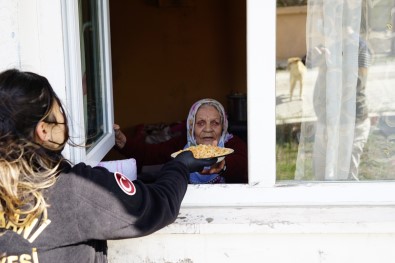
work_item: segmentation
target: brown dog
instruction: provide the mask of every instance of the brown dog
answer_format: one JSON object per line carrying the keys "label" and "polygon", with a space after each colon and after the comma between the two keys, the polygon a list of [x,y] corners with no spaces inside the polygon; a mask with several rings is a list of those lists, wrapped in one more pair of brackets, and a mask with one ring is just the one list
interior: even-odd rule
{"label": "brown dog", "polygon": [[292,57],[288,59],[287,68],[290,72],[290,101],[292,101],[293,94],[296,84],[297,81],[299,81],[300,92],[299,94],[301,99],[302,97],[303,81],[304,75],[306,68],[301,59],[302,58],[296,57]]}

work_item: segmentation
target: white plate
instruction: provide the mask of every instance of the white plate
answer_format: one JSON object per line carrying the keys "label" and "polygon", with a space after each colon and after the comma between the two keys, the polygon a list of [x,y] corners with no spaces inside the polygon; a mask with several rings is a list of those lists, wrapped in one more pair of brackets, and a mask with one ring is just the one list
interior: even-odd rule
{"label": "white plate", "polygon": [[[208,157],[206,158],[201,158],[203,159],[218,158],[217,163],[218,163],[225,159],[225,155],[226,156],[233,153],[234,151],[233,149],[227,148],[226,149],[230,151],[229,152],[225,154],[217,156]],[[181,152],[183,151],[178,151],[171,154],[172,159],[173,158],[174,158]]]}
{"label": "white plate", "polygon": [[220,156],[222,157],[217,157],[218,159],[217,158],[217,163],[218,163],[224,160],[225,158],[225,156]]}

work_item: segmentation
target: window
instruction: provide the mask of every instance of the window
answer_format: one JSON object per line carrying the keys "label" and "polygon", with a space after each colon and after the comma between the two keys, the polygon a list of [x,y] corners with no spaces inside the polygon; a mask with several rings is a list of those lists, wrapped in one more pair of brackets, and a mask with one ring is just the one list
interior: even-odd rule
{"label": "window", "polygon": [[64,20],[65,44],[66,65],[67,101],[68,109],[73,121],[73,127],[71,131],[71,137],[74,142],[86,145],[86,147],[79,147],[70,149],[70,159],[74,162],[84,161],[95,166],[111,148],[114,144],[113,129],[112,130],[113,119],[111,65],[109,41],[108,1],[74,0],[76,1],[62,1],[62,8]]}
{"label": "window", "polygon": [[[329,182],[313,181],[299,181],[279,180],[275,177],[278,171],[276,165],[276,53],[276,8],[275,3],[269,1],[247,0],[247,47],[248,119],[249,185],[190,185],[183,206],[249,206],[272,205],[320,205],[324,204],[333,205],[364,204],[373,205],[393,204],[395,200],[392,196],[395,189],[393,181],[373,181],[355,182],[351,181],[341,182],[337,180]],[[68,87],[67,91],[70,105],[69,109],[73,117],[73,133],[86,135],[84,116],[80,109],[83,109],[82,90],[82,72],[79,33],[79,23],[75,20],[79,13],[76,1],[62,1],[63,13],[65,21],[64,26],[66,49],[66,77]],[[94,155],[98,149],[103,149],[104,154],[113,146],[113,139],[111,133],[112,115],[111,92],[111,74],[109,70],[111,66],[108,50],[108,41],[104,41],[104,57],[107,61],[103,64],[106,98],[102,101],[108,104],[104,112],[105,118],[103,124],[104,137],[89,152],[85,149],[71,152],[72,160],[86,160],[91,163],[101,159],[100,154]],[[104,38],[108,40],[106,16],[107,4],[105,0],[98,10],[102,10],[100,14],[104,17],[101,26],[104,31]],[[385,71],[380,74],[391,76],[391,71]],[[390,63],[389,59],[384,63]]]}
{"label": "window", "polygon": [[393,181],[358,182],[352,181],[343,182],[338,180],[323,183],[318,181],[299,181],[277,180],[276,175],[276,137],[276,56],[275,52],[276,48],[275,30],[276,26],[276,4],[269,1],[247,0],[247,47],[248,119],[249,175],[249,185],[190,185],[183,206],[249,206],[272,205],[328,205],[391,204],[395,201],[392,193],[395,189]]}
{"label": "window", "polygon": [[[285,180],[337,181],[391,180],[395,178],[393,171],[395,157],[394,152],[394,118],[393,68],[395,49],[392,30],[394,4],[390,1],[371,2],[371,1],[333,3],[329,5],[324,1],[309,0],[307,7],[297,9],[293,8],[278,8],[277,28],[284,30],[276,33],[283,44],[282,49],[277,54],[276,120],[277,126],[277,178]],[[287,28],[289,24],[297,24],[297,15],[301,21],[299,27]],[[307,38],[307,45],[300,42]],[[285,45],[292,41],[294,45]]]}
{"label": "window", "polygon": [[104,134],[104,123],[105,119],[103,117],[105,106],[103,98],[105,96],[102,78],[102,69],[104,65],[103,52],[103,45],[101,35],[102,35],[99,17],[100,7],[99,2],[86,0],[79,0],[80,26],[81,60],[82,66],[82,84],[84,103],[84,110],[87,151],[89,152]]}

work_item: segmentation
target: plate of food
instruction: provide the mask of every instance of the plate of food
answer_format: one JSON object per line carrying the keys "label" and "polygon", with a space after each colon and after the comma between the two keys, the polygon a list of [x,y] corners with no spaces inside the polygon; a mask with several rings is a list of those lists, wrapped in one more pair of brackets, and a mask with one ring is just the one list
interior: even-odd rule
{"label": "plate of food", "polygon": [[195,158],[198,159],[204,159],[217,157],[218,158],[217,162],[221,162],[225,157],[225,156],[233,153],[234,151],[233,149],[229,148],[217,147],[219,146],[206,145],[200,144],[202,145],[192,146],[182,150],[180,150],[171,154],[171,157],[175,158],[178,154],[184,151],[191,151]]}

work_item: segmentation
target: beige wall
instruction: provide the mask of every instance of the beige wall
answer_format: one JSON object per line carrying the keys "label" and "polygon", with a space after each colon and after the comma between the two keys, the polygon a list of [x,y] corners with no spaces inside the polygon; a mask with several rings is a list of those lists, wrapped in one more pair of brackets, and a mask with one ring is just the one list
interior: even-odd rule
{"label": "beige wall", "polygon": [[[226,96],[233,91],[238,92],[246,92],[246,31],[245,0],[223,0],[146,1],[110,1],[112,58],[115,114],[115,121],[125,128],[141,123],[169,122],[185,119],[189,109],[193,102],[204,97],[213,97],[226,105]],[[157,3],[173,3],[183,3],[187,6],[175,6],[171,7],[161,6]]]}
{"label": "beige wall", "polygon": [[306,53],[306,22],[307,6],[296,6],[294,7],[283,7],[277,9],[276,36],[277,40],[276,41],[276,57],[278,61],[285,60],[290,57],[298,56],[299,57],[303,57]]}
{"label": "beige wall", "polygon": [[[143,0],[139,1],[110,1],[110,8],[114,109],[115,122],[121,125],[122,129],[130,133],[137,124],[146,123],[171,122],[186,119],[190,106],[196,101],[202,98],[209,97],[219,100],[227,108],[227,95],[233,92],[246,92],[246,0],[198,0],[166,1]],[[112,159],[120,157],[111,151],[105,159]],[[180,6],[165,6],[170,3],[181,3]]]}
{"label": "beige wall", "polygon": [[[177,1],[188,5],[177,7],[162,7],[158,4],[173,1],[110,1],[112,60],[114,92],[115,120],[125,128],[141,123],[166,122],[184,119],[191,104],[198,99],[205,97],[215,97],[227,107],[226,95],[232,92],[246,92],[246,13],[245,0],[191,0]],[[285,59],[291,56],[303,56],[306,50],[305,39],[306,6],[279,8],[277,12],[277,60]]]}

